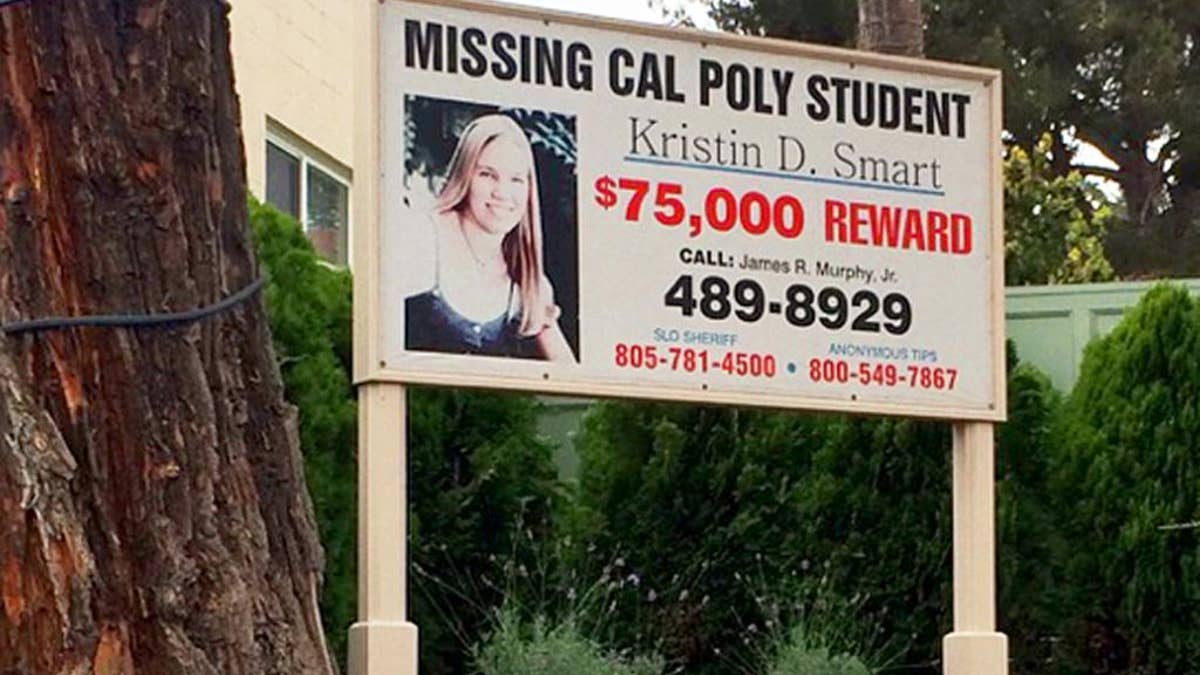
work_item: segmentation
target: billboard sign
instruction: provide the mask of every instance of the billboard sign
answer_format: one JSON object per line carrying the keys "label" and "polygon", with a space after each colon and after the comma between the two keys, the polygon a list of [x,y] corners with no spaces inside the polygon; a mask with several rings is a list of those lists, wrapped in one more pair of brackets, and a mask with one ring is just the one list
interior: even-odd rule
{"label": "billboard sign", "polygon": [[484,3],[392,0],[381,7],[377,108],[378,212],[357,240],[356,270],[368,270],[369,353],[358,380],[442,384],[995,421],[1004,417],[999,73],[992,70],[694,31],[664,29]]}

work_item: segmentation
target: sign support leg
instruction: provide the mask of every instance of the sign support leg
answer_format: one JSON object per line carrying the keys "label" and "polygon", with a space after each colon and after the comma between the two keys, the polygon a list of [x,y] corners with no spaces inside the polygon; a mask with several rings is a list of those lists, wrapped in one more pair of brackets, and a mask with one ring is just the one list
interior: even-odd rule
{"label": "sign support leg", "polygon": [[994,429],[992,423],[960,422],[953,427],[953,567],[954,631],[945,637],[943,643],[943,675],[1008,675],[1006,635],[996,631],[994,475]]}
{"label": "sign support leg", "polygon": [[406,430],[407,424],[406,387],[394,384],[368,383],[358,387],[359,415],[358,463],[358,622],[351,626],[349,640],[349,675],[417,675],[417,627],[406,619],[407,567],[406,516]]}

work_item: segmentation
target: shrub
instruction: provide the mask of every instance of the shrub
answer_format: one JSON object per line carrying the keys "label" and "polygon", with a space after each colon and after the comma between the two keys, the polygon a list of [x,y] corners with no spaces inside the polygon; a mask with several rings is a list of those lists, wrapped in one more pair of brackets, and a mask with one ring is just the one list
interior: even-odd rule
{"label": "shrub", "polygon": [[870,675],[870,671],[862,661],[851,655],[834,653],[819,640],[814,640],[803,625],[796,625],[778,648],[766,675]]}
{"label": "shrub", "polygon": [[[745,652],[751,656],[750,662],[743,662],[740,655],[730,660],[737,671],[749,675],[866,675],[873,670],[868,665],[886,665],[887,657],[873,648],[876,643],[876,627],[859,619],[859,615],[869,598],[860,594],[849,598],[838,597],[825,583],[810,583],[802,576],[779,580],[757,579],[755,597],[764,619],[761,630],[766,634],[760,642],[747,641]],[[748,634],[753,635],[760,630],[756,623],[745,626]],[[822,575],[822,582],[829,577]]]}
{"label": "shrub", "polygon": [[1160,286],[1150,291],[1109,335],[1090,344],[1085,353],[1079,380],[1069,400],[1059,442],[1063,448],[1056,472],[1057,515],[1067,524],[1067,582],[1072,591],[1068,653],[1074,666],[1086,672],[1175,674],[1194,673],[1200,657],[1200,529],[1200,361],[1200,304],[1179,287]]}
{"label": "shrub", "polygon": [[550,625],[544,617],[539,616],[528,622],[523,622],[515,610],[507,606],[496,613],[494,632],[474,650],[475,663],[481,675],[644,675],[657,675],[663,671],[662,659],[646,657],[625,657],[604,651],[600,646],[583,636],[571,621]]}

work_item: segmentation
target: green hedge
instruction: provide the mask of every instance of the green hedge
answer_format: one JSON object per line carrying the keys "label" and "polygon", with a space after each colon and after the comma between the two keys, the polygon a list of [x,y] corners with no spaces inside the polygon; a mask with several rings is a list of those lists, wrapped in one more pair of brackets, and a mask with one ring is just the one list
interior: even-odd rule
{"label": "green hedge", "polygon": [[[785,604],[802,615],[833,603],[842,603],[843,643],[833,647],[885,664],[917,666],[908,672],[936,672],[942,636],[949,630],[951,601],[950,434],[946,423],[810,415],[644,403],[607,402],[598,404],[586,418],[579,442],[582,467],[576,535],[591,544],[602,560],[620,557],[661,600],[649,608],[645,596],[620,604],[623,644],[659,646],[672,665],[691,673],[728,673],[732,664],[756,660],[745,634],[747,625],[763,626],[769,615],[762,598]],[[1051,416],[1058,402],[1047,380],[1023,366],[1010,376],[1010,422],[999,437],[1002,568],[1022,573],[1048,564],[1047,553],[1036,546],[1048,523],[1041,485]],[[1014,633],[1013,652],[1035,664],[1044,659],[1039,647],[1053,627],[1042,600],[1050,581],[1034,575],[1023,584],[1003,587],[1001,614],[1021,621]]]}
{"label": "green hedge", "polygon": [[1060,436],[1061,452],[1054,489],[1058,516],[1065,525],[1066,543],[1063,549],[1064,586],[1070,590],[1064,624],[1069,628],[1066,653],[1071,671],[1167,675],[1195,674],[1200,666],[1200,463],[1200,304],[1182,288],[1161,286],[1151,290],[1109,335],[1092,343],[1085,352],[1080,378],[1070,398]]}

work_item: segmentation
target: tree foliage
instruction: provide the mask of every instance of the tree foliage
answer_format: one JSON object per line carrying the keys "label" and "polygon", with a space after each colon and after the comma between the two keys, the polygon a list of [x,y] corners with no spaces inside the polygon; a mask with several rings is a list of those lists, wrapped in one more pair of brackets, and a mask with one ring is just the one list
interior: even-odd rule
{"label": "tree foliage", "polygon": [[858,17],[856,0],[757,0],[750,2],[739,0],[705,0],[712,18],[722,30],[847,47],[854,45]]}
{"label": "tree foliage", "polygon": [[[980,0],[926,0],[926,54],[932,58],[991,66],[1004,71],[1005,127],[1012,143],[1032,153],[1045,132],[1051,136],[1052,173],[1065,179],[1073,170],[1084,176],[1112,180],[1120,187],[1124,206],[1113,223],[1171,233],[1171,237],[1159,242],[1163,255],[1146,260],[1132,251],[1122,258],[1129,273],[1163,269],[1178,273],[1195,273],[1200,270],[1181,245],[1193,240],[1200,221],[1200,118],[1193,113],[1200,101],[1200,16],[1192,0],[1144,2],[1137,0],[1068,0],[1050,3],[1040,0],[997,3]],[[854,0],[807,0],[798,4],[773,0],[705,0],[714,21],[724,30],[843,46],[853,44],[856,18]],[[1076,158],[1080,140],[1100,150],[1117,168],[1089,165]]]}
{"label": "tree foliage", "polygon": [[1005,75],[1006,129],[1028,148],[1048,129],[1056,136],[1056,148],[1063,156],[1057,172],[1066,174],[1070,136],[1093,145],[1119,166],[1117,170],[1080,164],[1080,172],[1115,180],[1123,190],[1129,220],[1141,226],[1166,218],[1192,222],[1199,214],[1192,209],[1199,185],[1183,170],[1197,162],[1195,108],[1200,99],[1200,56],[1195,47],[1200,31],[1200,19],[1191,0],[1147,2],[1136,0],[1074,0],[1052,3],[1035,0],[999,4],[968,0],[940,0],[929,7],[928,49],[930,56],[1002,67]]}
{"label": "tree foliage", "polygon": [[1112,280],[1114,276],[1112,266],[1105,257],[1103,241],[1111,218],[1111,210],[1097,190],[1086,183],[1077,171],[1058,176],[1051,169],[1052,140],[1044,134],[1031,153],[1016,145],[1010,146],[1004,166],[1005,180],[1005,259],[1006,285],[1100,282]]}

